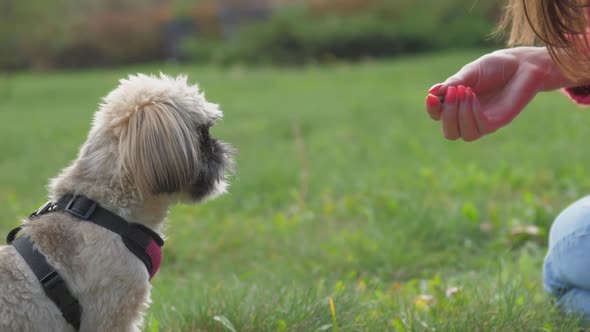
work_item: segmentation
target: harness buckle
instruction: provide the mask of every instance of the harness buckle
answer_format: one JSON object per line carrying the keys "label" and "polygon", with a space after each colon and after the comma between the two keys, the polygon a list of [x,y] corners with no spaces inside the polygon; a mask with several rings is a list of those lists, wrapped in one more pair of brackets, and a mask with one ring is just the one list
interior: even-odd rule
{"label": "harness buckle", "polygon": [[35,217],[43,214],[51,210],[55,205],[55,204],[50,201],[47,201],[47,202],[29,216],[31,217]]}
{"label": "harness buckle", "polygon": [[54,290],[57,286],[62,286],[60,285],[64,282],[60,275],[55,270],[43,277],[40,281],[44,287],[50,291]]}
{"label": "harness buckle", "polygon": [[[82,196],[78,195],[72,197],[66,206],[64,210],[69,213],[74,215],[84,220],[88,220],[97,207],[97,203]],[[84,203],[79,206],[75,206],[78,199],[84,199]],[[92,203],[89,205],[86,203]]]}

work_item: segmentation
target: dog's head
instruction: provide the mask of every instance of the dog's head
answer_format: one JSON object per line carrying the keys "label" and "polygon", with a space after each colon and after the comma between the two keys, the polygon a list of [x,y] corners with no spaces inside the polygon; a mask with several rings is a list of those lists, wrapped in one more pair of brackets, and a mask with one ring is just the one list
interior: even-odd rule
{"label": "dog's head", "polygon": [[[169,194],[184,200],[199,201],[225,192],[227,185],[226,174],[232,167],[232,147],[210,136],[209,129],[223,116],[219,106],[207,101],[196,85],[189,85],[185,76],[173,78],[162,74],[158,77],[142,75],[134,75],[120,81],[120,85],[105,97],[99,111],[95,115],[94,123],[89,142],[102,142],[95,144],[108,145],[112,155],[117,157],[115,170],[120,181],[143,196]],[[81,153],[92,153],[92,146],[87,145]]]}

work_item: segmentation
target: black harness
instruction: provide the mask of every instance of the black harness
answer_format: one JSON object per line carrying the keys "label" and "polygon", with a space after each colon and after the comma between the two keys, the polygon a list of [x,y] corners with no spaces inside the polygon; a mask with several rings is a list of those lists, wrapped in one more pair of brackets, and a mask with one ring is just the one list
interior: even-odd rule
{"label": "black harness", "polygon": [[[94,201],[84,196],[68,194],[59,199],[56,203],[48,202],[29,216],[31,220],[43,214],[62,210],[79,218],[93,223],[120,235],[127,248],[145,264],[151,279],[158,270],[161,258],[161,248],[164,242],[160,236],[145,226],[135,223],[131,223],[101,207]],[[15,247],[39,280],[46,294],[57,306],[68,323],[78,330],[80,326],[82,311],[80,304],[68,288],[63,279],[51,264],[47,262],[45,256],[38,251],[28,236],[15,237],[21,229],[20,225],[8,233],[7,242]]]}

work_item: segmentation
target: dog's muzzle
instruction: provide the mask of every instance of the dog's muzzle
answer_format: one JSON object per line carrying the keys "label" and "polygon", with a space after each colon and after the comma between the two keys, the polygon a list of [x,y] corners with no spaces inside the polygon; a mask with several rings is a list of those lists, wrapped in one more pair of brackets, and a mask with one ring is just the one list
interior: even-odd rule
{"label": "dog's muzzle", "polygon": [[202,146],[202,161],[199,165],[194,181],[190,187],[190,196],[196,201],[203,200],[217,191],[219,186],[226,181],[226,173],[233,172],[233,162],[232,157],[234,153],[234,149],[228,144],[210,137]]}

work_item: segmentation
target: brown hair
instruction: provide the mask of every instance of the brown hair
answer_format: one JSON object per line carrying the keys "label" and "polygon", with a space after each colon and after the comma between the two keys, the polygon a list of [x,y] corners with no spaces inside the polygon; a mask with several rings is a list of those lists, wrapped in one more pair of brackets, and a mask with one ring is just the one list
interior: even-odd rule
{"label": "brown hair", "polygon": [[584,11],[588,4],[588,0],[508,0],[504,15],[495,33],[508,32],[508,46],[525,45],[545,45],[548,49],[551,56],[560,67],[565,75],[575,80],[588,82],[590,78],[590,49],[586,35],[586,30],[588,26],[588,21]]}

